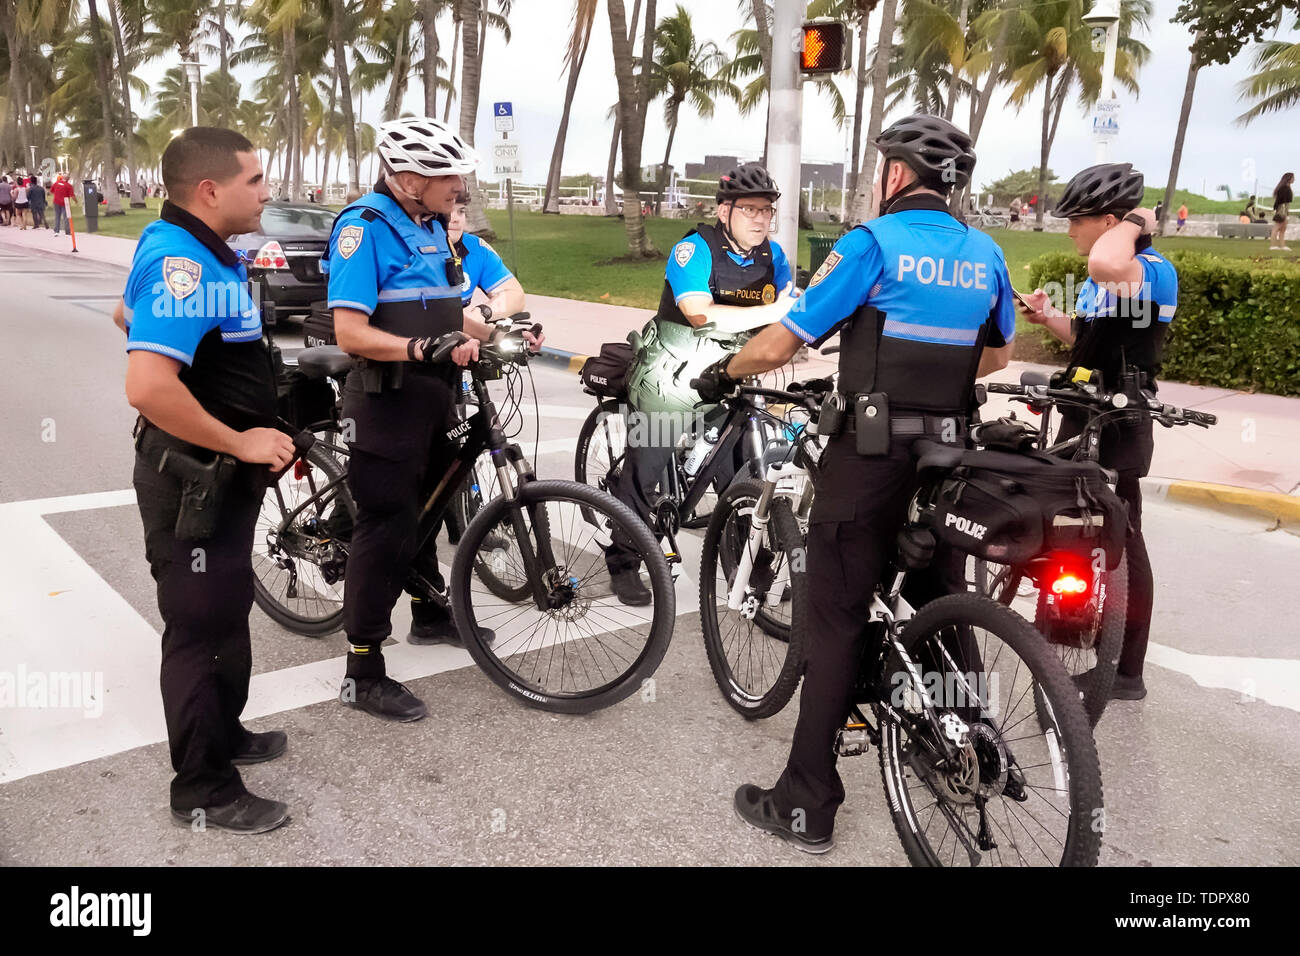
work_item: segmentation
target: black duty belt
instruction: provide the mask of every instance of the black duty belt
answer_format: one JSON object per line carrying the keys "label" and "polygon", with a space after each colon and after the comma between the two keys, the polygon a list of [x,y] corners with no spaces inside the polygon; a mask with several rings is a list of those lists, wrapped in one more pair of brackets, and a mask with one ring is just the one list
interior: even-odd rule
{"label": "black duty belt", "polygon": [[[934,436],[949,440],[966,435],[968,423],[965,415],[918,414],[909,415],[894,415],[890,417],[890,434],[896,437],[911,437]],[[845,414],[843,433],[848,434],[856,434],[856,420],[854,414]],[[953,433],[953,422],[957,432]]]}

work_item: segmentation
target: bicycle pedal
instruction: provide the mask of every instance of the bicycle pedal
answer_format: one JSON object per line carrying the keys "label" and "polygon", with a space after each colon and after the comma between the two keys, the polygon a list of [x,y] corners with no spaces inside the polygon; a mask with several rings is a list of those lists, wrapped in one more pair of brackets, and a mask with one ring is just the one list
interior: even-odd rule
{"label": "bicycle pedal", "polygon": [[861,755],[869,749],[870,739],[866,724],[847,724],[837,731],[834,750],[839,757],[848,757]]}
{"label": "bicycle pedal", "polygon": [[666,552],[664,556],[668,563],[672,580],[676,583],[682,571],[682,558],[677,552]]}

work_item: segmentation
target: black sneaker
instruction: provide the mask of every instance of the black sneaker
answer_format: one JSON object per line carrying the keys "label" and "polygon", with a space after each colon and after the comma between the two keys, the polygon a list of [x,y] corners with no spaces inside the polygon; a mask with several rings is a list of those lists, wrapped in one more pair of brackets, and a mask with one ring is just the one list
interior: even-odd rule
{"label": "black sneaker", "polygon": [[245,740],[230,761],[236,765],[254,764],[271,760],[283,754],[287,747],[287,734],[281,731],[271,731],[262,733],[246,732]]}
{"label": "black sneaker", "polygon": [[610,574],[611,587],[615,595],[622,604],[629,606],[645,606],[651,604],[652,596],[650,591],[641,581],[639,570],[635,569],[629,569]]}
{"label": "black sneaker", "polygon": [[399,682],[385,676],[376,678],[345,678],[340,693],[340,702],[347,706],[362,710],[377,716],[401,722],[420,720],[428,714],[424,703]]}
{"label": "black sneaker", "polygon": [[771,790],[765,790],[753,784],[746,784],[737,789],[734,799],[734,808],[738,818],[749,825],[780,837],[802,851],[811,854],[824,854],[834,847],[831,834],[820,837],[810,837],[803,833],[796,832],[791,825],[776,809],[773,803]]}
{"label": "black sneaker", "polygon": [[[413,618],[411,627],[406,639],[410,644],[419,645],[448,644],[452,646],[463,647],[464,643],[451,617],[445,613],[435,614],[422,610],[418,615],[414,612],[419,605],[412,601]],[[481,642],[490,645],[495,641],[495,631],[489,628],[479,627],[478,634]]]}
{"label": "black sneaker", "polygon": [[238,834],[255,834],[271,831],[289,820],[288,807],[285,803],[262,798],[246,792],[232,802],[219,806],[184,811],[173,807],[171,811],[174,821],[178,824],[201,830],[209,828],[223,829]]}
{"label": "black sneaker", "polygon": [[1110,698],[1118,700],[1140,700],[1146,697],[1147,692],[1141,675],[1131,676],[1117,673],[1111,691]]}

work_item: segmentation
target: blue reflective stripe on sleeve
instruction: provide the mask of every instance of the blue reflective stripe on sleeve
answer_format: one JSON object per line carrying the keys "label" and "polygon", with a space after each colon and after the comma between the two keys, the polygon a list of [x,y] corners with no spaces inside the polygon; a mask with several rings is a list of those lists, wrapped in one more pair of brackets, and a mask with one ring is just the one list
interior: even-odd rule
{"label": "blue reflective stripe on sleeve", "polygon": [[786,328],[805,341],[809,343],[815,342],[817,337],[802,329],[787,316],[781,319],[781,324]]}
{"label": "blue reflective stripe on sleeve", "polygon": [[508,282],[513,276],[508,274],[492,285],[484,291],[490,294]]}
{"label": "blue reflective stripe on sleeve", "polygon": [[127,352],[137,350],[155,352],[181,361],[187,365],[192,365],[193,355],[163,344],[137,341],[128,341],[126,348]]}
{"label": "blue reflective stripe on sleeve", "polygon": [[363,303],[350,300],[336,299],[330,299],[327,303],[327,308],[346,308],[361,312],[367,315],[371,315],[373,310],[369,305]]}
{"label": "blue reflective stripe on sleeve", "polygon": [[231,342],[248,341],[255,340],[261,337],[260,324],[259,327],[242,330],[227,331],[223,330],[221,334],[222,341]]}

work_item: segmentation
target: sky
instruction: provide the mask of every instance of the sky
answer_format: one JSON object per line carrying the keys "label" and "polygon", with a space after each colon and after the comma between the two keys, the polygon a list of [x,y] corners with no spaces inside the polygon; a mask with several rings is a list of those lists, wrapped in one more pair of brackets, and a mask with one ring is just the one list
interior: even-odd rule
{"label": "sky", "polygon": [[[524,168],[523,183],[544,183],[563,104],[565,78],[562,69],[572,7],[572,0],[515,0],[510,18],[513,38],[507,46],[498,32],[489,32],[475,141],[485,151],[493,136],[491,103],[512,101]],[[1251,72],[1251,47],[1229,64],[1201,69],[1177,185],[1210,195],[1222,184],[1269,193],[1282,173],[1300,166],[1300,136],[1296,135],[1298,111],[1277,113],[1240,128],[1233,121],[1247,107],[1238,99],[1237,84]],[[1167,178],[1189,60],[1190,34],[1184,26],[1169,22],[1178,0],[1156,0],[1149,30],[1138,37],[1152,52],[1139,76],[1140,94],[1121,93],[1120,132],[1110,149],[1110,161],[1129,161],[1146,174],[1148,184],[1163,185]],[[612,129],[607,113],[617,99],[607,11],[601,3],[576,93],[563,164],[563,174],[604,174]],[[986,184],[1012,171],[1038,165],[1041,96],[1020,114],[1005,104],[1006,92],[996,92],[977,146],[976,184]],[[684,107],[670,158],[678,169],[711,153],[756,159],[762,150],[765,116],[762,108],[743,118],[728,101],[719,101],[715,116],[706,120]],[[1062,179],[1096,161],[1090,117],[1073,101],[1063,112],[1048,166]],[[811,87],[804,92],[803,161],[846,160],[847,134],[836,127],[824,97]],[[730,34],[744,25],[737,0],[680,0],[691,15],[697,35],[731,51]],[[661,161],[668,136],[660,104],[651,105],[641,159],[646,165]],[[420,80],[413,80],[403,110],[423,112],[423,92]],[[363,105],[363,120],[376,124],[383,94],[376,90]],[[854,91],[852,76],[836,79],[851,110]],[[140,73],[148,81],[172,64],[157,61]],[[440,21],[444,58],[451,40],[450,19]],[[670,14],[678,4],[658,0],[658,17]],[[874,45],[879,15],[872,17],[870,45]],[[253,72],[236,70],[239,80],[251,83]],[[967,116],[967,103],[960,101],[955,118]],[[898,118],[912,110],[902,107],[886,118]],[[1296,32],[1283,32],[1282,38],[1296,40]]]}

